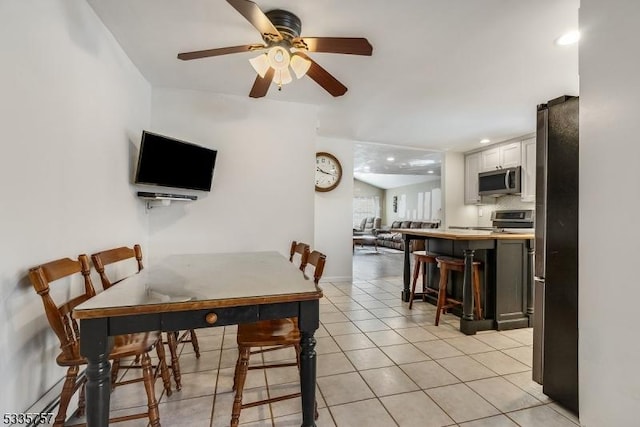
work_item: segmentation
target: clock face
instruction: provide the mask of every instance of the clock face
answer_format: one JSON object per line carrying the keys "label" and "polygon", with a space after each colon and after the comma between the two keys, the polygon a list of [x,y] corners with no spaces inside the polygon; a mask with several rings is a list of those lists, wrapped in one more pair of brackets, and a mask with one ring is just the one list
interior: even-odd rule
{"label": "clock face", "polygon": [[342,168],[340,163],[335,156],[329,153],[319,152],[316,156],[315,187],[316,191],[324,192],[329,191],[337,187],[342,177]]}

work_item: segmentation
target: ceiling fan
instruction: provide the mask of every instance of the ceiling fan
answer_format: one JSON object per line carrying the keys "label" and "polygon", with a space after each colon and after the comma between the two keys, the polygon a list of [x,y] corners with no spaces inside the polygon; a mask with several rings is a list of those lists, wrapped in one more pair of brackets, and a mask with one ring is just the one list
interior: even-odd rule
{"label": "ceiling fan", "polygon": [[372,56],[372,47],[366,38],[324,37],[301,37],[301,20],[289,11],[277,9],[264,13],[252,0],[226,0],[261,33],[264,43],[228,47],[180,53],[176,56],[182,60],[189,60],[252,51],[262,52],[259,56],[251,59],[250,62],[258,74],[249,95],[254,98],[264,97],[268,91],[270,83],[276,83],[280,91],[283,84],[292,82],[291,70],[299,79],[306,74],[334,97],[343,95],[348,90],[345,86],[307,55],[306,52],[320,52]]}

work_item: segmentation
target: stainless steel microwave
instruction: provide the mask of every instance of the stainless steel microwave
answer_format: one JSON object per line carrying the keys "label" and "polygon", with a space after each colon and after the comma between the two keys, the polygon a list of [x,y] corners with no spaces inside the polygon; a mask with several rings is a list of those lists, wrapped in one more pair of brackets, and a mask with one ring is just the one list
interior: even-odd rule
{"label": "stainless steel microwave", "polygon": [[521,167],[517,167],[498,169],[480,173],[478,181],[479,195],[482,196],[497,196],[509,194],[521,194]]}

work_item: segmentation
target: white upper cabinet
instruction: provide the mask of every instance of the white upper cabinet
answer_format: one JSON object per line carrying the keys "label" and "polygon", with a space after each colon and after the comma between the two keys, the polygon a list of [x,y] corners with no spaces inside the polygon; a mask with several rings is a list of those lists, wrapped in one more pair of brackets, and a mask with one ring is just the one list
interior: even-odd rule
{"label": "white upper cabinet", "polygon": [[464,204],[476,204],[480,202],[480,197],[478,194],[478,175],[480,171],[482,158],[481,155],[481,151],[476,153],[470,154],[465,156],[465,197]]}
{"label": "white upper cabinet", "polygon": [[504,168],[516,167],[521,165],[521,142],[514,142],[508,144],[502,145],[482,151],[480,152],[482,160],[481,163],[481,172]]}
{"label": "white upper cabinet", "polygon": [[522,141],[522,169],[521,174],[522,184],[521,199],[525,202],[535,202],[536,182],[536,138],[532,138]]}
{"label": "white upper cabinet", "polygon": [[504,168],[516,167],[521,165],[521,145],[520,141],[515,143],[511,143],[500,147],[501,157],[501,167]]}
{"label": "white upper cabinet", "polygon": [[498,147],[496,147],[480,152],[481,158],[481,168],[480,172],[498,169],[501,163],[500,158],[500,151]]}

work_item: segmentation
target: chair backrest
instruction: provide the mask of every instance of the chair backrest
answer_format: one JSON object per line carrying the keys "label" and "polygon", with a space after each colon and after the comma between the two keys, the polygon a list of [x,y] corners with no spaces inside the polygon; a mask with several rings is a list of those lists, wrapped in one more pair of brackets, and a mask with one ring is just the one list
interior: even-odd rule
{"label": "chair backrest", "polygon": [[314,266],[314,280],[315,284],[318,284],[322,276],[326,260],[326,255],[320,252],[314,250],[314,251],[309,254],[308,259],[308,264]]}
{"label": "chair backrest", "polygon": [[310,251],[310,245],[303,243],[299,243],[295,241],[292,241],[290,251],[290,256],[289,261],[294,263],[294,256],[299,253],[300,257],[300,264],[299,269],[304,272],[308,261],[307,261]]}
{"label": "chair backrest", "polygon": [[[53,261],[33,268],[29,270],[29,278],[36,292],[41,296],[47,318],[51,327],[59,339],[62,352],[61,357],[67,361],[83,361],[79,351],[79,329],[77,321],[72,318],[72,311],[77,306],[95,295],[95,290],[91,280],[89,259],[86,254],[81,254],[77,261],[66,258]],[[50,295],[50,285],[60,279],[73,276],[79,273],[83,276],[84,284],[84,292],[68,301],[56,303]]]}
{"label": "chair backrest", "polygon": [[139,272],[144,268],[142,260],[142,251],[140,245],[136,244],[133,249],[128,247],[121,247],[103,251],[90,255],[95,268],[99,274],[101,279],[103,289],[106,289],[122,280],[123,278],[113,281],[109,279],[105,271],[105,266],[118,262],[135,258],[137,262],[138,272]]}

